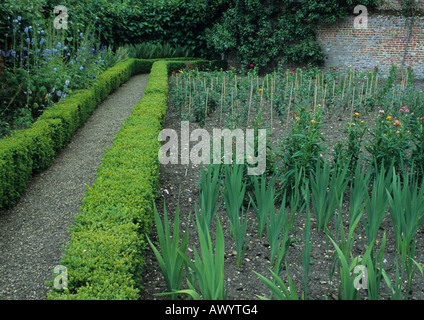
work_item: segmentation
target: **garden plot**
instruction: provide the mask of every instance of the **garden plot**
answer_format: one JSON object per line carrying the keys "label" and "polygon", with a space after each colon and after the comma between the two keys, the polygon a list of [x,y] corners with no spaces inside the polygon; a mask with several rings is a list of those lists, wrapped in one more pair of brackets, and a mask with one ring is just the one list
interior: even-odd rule
{"label": "garden plot", "polygon": [[[261,176],[246,175],[247,158],[239,165],[204,165],[178,163],[162,165],[160,171],[160,197],[156,203],[159,216],[164,222],[164,206],[172,230],[177,206],[179,210],[180,239],[188,231],[188,243],[180,262],[181,274],[175,273],[174,289],[183,291],[178,298],[241,299],[275,298],[292,299],[422,299],[423,286],[422,265],[424,258],[422,228],[424,208],[422,182],[422,114],[423,92],[411,73],[403,74],[397,82],[395,65],[389,79],[380,79],[377,68],[361,75],[352,69],[343,77],[335,69],[324,73],[312,67],[278,72],[259,78],[253,69],[244,77],[233,70],[203,73],[196,70],[184,70],[170,77],[170,97],[164,128],[173,130],[181,137],[181,121],[189,121],[191,130],[202,128],[212,133],[214,129],[267,129],[267,163],[265,172]],[[171,291],[162,273],[153,249],[147,251],[142,299],[167,299],[174,296],[156,294]],[[159,254],[165,253],[155,230],[150,237]],[[207,247],[208,231],[215,251]],[[215,265],[208,269],[207,258],[214,259]],[[193,140],[188,147],[192,150],[199,143]],[[202,273],[201,262],[204,270],[209,270],[208,277]]]}

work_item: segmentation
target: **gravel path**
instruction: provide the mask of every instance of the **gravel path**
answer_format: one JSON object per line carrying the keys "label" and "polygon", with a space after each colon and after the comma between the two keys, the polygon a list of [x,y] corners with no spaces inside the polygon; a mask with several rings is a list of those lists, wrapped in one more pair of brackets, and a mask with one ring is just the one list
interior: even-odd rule
{"label": "gravel path", "polygon": [[26,192],[15,206],[7,210],[0,210],[0,300],[44,300],[49,289],[45,282],[53,279],[52,269],[58,264],[63,252],[62,246],[69,240],[70,236],[68,229],[74,222],[74,215],[78,213],[86,190],[86,186],[94,183],[96,170],[100,164],[105,150],[111,146],[115,135],[121,127],[123,122],[131,113],[133,106],[142,98],[149,76],[145,74],[132,77],[129,81],[108,97],[94,112],[84,125],[76,133],[73,139],[56,157],[51,166],[41,173],[34,176],[30,182]]}

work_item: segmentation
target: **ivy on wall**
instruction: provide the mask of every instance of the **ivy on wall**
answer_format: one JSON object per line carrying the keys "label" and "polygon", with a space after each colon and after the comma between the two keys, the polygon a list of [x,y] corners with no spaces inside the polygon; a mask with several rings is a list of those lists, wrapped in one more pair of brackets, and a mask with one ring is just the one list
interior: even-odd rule
{"label": "ivy on wall", "polygon": [[279,58],[284,62],[297,64],[304,63],[321,64],[324,60],[324,55],[316,39],[315,28],[317,23],[333,23],[351,13],[356,5],[365,5],[369,7],[376,7],[379,2],[375,0],[364,0],[360,1],[352,0],[339,1],[331,0],[310,0],[306,1],[288,0],[228,0],[227,4],[229,8],[224,12],[219,20],[206,30],[206,36],[208,48],[221,56],[232,52],[236,54],[238,62],[245,65],[253,64],[260,67],[265,66],[274,59]]}

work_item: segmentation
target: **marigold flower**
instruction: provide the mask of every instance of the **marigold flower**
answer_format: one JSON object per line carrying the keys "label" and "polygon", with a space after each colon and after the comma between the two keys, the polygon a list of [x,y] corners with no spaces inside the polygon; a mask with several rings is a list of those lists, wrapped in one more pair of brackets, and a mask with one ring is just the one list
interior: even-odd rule
{"label": "marigold flower", "polygon": [[181,70],[179,70],[179,73],[183,73],[183,71]]}
{"label": "marigold flower", "polygon": [[396,121],[392,124],[395,126],[401,126],[401,122],[397,121],[399,120],[394,120]]}
{"label": "marigold flower", "polygon": [[355,116],[359,116],[359,113],[357,112],[354,113]]}
{"label": "marigold flower", "polygon": [[391,120],[393,118],[391,116],[387,116],[386,119],[387,120]]}
{"label": "marigold flower", "polygon": [[312,124],[316,123],[316,122],[313,118],[311,121]]}
{"label": "marigold flower", "polygon": [[261,92],[264,90],[261,88],[260,87],[258,91]]}

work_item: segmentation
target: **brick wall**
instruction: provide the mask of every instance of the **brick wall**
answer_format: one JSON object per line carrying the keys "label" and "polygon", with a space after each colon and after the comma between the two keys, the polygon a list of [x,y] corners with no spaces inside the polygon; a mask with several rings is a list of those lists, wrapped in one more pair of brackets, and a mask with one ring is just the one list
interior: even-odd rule
{"label": "brick wall", "polygon": [[[409,31],[407,18],[395,12],[400,8],[399,1],[392,0],[375,12],[368,15],[368,29],[354,29],[354,22],[356,16],[353,15],[343,20],[331,25],[319,25],[317,31],[318,39],[325,53],[328,57],[326,60],[326,67],[334,66],[340,68],[345,68],[349,65],[363,71],[374,68],[377,65],[385,76],[393,62],[401,66],[403,59]],[[415,17],[407,52],[405,58],[405,67],[409,65],[413,68],[418,78],[424,78],[424,15],[421,14]],[[424,9],[424,1],[420,1],[418,5],[420,9]]]}

